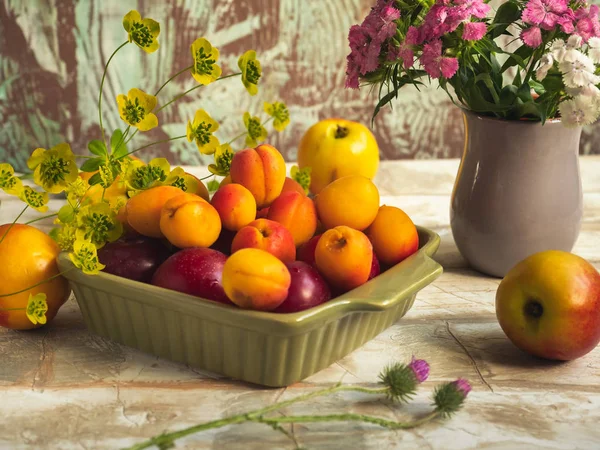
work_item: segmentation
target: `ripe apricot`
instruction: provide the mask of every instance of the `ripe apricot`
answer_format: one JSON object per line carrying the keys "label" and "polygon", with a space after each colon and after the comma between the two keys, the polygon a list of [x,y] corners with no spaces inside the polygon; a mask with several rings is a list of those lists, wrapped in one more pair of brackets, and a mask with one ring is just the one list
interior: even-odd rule
{"label": "ripe apricot", "polygon": [[292,191],[297,192],[305,196],[306,196],[306,192],[302,186],[296,181],[290,177],[286,177],[283,188],[282,189],[282,193]]}
{"label": "ripe apricot", "polygon": [[194,194],[181,193],[181,194],[171,198],[164,205],[161,211],[160,228],[164,236],[175,246],[180,248],[201,247],[209,247],[215,243],[221,231],[221,221],[218,213],[214,207],[202,198]]}
{"label": "ripe apricot", "polygon": [[190,176],[196,179],[198,183],[198,187],[196,190],[195,194],[199,196],[205,200],[209,202],[210,198],[209,192],[206,186],[199,178],[194,175],[187,172],[186,171],[186,175]]}
{"label": "ripe apricot", "polygon": [[284,159],[280,152],[274,147],[263,143],[254,149],[247,149],[237,152],[234,156],[232,160],[230,172],[232,182],[241,184],[247,188],[254,196],[259,209],[269,206],[281,193],[286,177],[286,168]]}
{"label": "ripe apricot", "polygon": [[256,219],[256,202],[251,192],[243,186],[239,184],[232,183],[219,188],[212,198],[211,204],[216,209],[220,216],[223,227],[231,231],[237,231]]}
{"label": "ripe apricot", "polygon": [[371,241],[375,253],[382,264],[388,266],[395,265],[417,251],[419,246],[419,239],[417,229],[413,222],[407,214],[399,208],[396,207],[383,205],[379,209],[378,213],[374,221],[365,232]]}
{"label": "ripe apricot", "polygon": [[318,270],[333,287],[344,292],[355,288],[365,283],[369,278],[371,272],[373,257],[372,245],[364,233],[346,226],[339,226],[325,232],[318,241],[315,253],[315,259]]}
{"label": "ripe apricot", "polygon": [[312,199],[295,191],[290,191],[281,194],[272,204],[269,209],[268,215],[268,219],[278,222],[287,228],[293,236],[294,243],[297,247],[307,242],[314,236],[317,226],[317,218],[316,209]]}
{"label": "ripe apricot", "polygon": [[296,249],[292,235],[284,226],[274,221],[266,219],[257,219],[241,229],[238,232],[233,240],[231,249],[232,254],[244,248],[255,248],[264,250],[272,254],[285,263],[294,261],[296,256]]}
{"label": "ripe apricot", "polygon": [[361,176],[348,176],[336,180],[324,188],[317,196],[315,201],[319,219],[326,229],[330,229],[342,225],[361,231],[367,228],[374,220],[377,214],[379,206],[379,193],[377,188],[369,178]]}
{"label": "ripe apricot", "polygon": [[283,262],[271,254],[263,250],[251,248],[247,248],[238,251],[230,256],[225,263],[222,278],[224,290],[231,301],[241,308],[267,311],[274,310],[286,299],[291,282],[291,277],[289,271]]}
{"label": "ripe apricot", "polygon": [[126,206],[126,215],[129,225],[140,234],[150,237],[159,238],[164,237],[160,227],[161,211],[165,203],[171,198],[183,193],[183,191],[173,186],[159,186],[141,192],[128,200]]}

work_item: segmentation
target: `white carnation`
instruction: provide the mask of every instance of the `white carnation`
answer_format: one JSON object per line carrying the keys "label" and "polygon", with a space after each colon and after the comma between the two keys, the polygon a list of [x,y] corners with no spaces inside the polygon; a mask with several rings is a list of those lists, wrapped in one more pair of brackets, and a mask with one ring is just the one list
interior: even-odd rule
{"label": "white carnation", "polygon": [[588,54],[592,61],[597,64],[600,64],[600,38],[596,37],[593,37],[589,39],[588,44],[589,49]]}
{"label": "white carnation", "polygon": [[564,52],[565,54],[566,48],[565,40],[559,39],[554,41],[553,42],[550,49],[552,53],[552,55],[557,62],[563,62]]}
{"label": "white carnation", "polygon": [[540,63],[536,71],[536,80],[542,81],[546,76],[548,72],[552,67],[554,63],[554,57],[550,54],[546,54],[540,59]]}
{"label": "white carnation", "polygon": [[600,78],[594,74],[595,68],[593,61],[587,56],[578,51],[577,59],[573,61],[564,61],[559,64],[559,69],[563,74],[563,79],[565,86],[572,88],[577,88],[586,86],[590,84],[596,84],[600,83]]}
{"label": "white carnation", "polygon": [[574,127],[588,125],[592,123],[597,119],[599,112],[597,104],[591,97],[583,96],[577,96],[572,99],[564,101],[558,105],[562,123],[568,127]]}

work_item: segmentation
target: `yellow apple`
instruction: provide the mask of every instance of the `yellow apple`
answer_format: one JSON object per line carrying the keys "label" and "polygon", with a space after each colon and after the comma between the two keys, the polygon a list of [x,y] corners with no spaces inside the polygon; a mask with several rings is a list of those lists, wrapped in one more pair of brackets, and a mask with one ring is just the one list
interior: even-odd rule
{"label": "yellow apple", "polygon": [[591,264],[581,257],[567,252],[551,250],[534,254],[514,266],[501,282],[496,294],[496,315],[501,327],[509,339],[524,352],[543,358],[557,360],[571,360],[583,356],[595,348],[600,341],[600,274]]}
{"label": "yellow apple", "polygon": [[310,191],[316,195],[327,185],[339,178],[354,175],[360,175],[372,179],[376,174],[379,163],[379,149],[376,139],[367,126],[360,123],[336,118],[322,120],[308,129],[299,143],[297,160],[300,169],[311,167],[311,180]]}

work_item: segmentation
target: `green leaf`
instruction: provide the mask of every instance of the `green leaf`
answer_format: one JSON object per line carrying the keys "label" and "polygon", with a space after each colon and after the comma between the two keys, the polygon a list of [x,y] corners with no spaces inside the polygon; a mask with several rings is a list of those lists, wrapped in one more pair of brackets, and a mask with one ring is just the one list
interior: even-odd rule
{"label": "green leaf", "polygon": [[86,160],[82,165],[80,169],[84,172],[95,172],[99,167],[105,163],[105,158],[99,157],[98,158],[94,158]]}
{"label": "green leaf", "polygon": [[102,179],[100,173],[95,173],[88,181],[88,183],[91,185],[95,185],[101,183]]}
{"label": "green leaf", "polygon": [[529,83],[530,87],[533,88],[535,92],[539,95],[545,94],[546,90],[543,84],[534,80],[530,80]]}
{"label": "green leaf", "polygon": [[111,137],[111,154],[116,158],[120,158],[124,156],[127,152],[127,148],[125,144],[125,139],[123,139],[123,134],[120,129],[116,129],[113,133]]}
{"label": "green leaf", "polygon": [[535,49],[529,47],[524,44],[513,53],[509,57],[500,70],[503,72],[509,68],[514,66],[518,64],[521,68],[526,69],[527,67],[527,61],[532,55]]}
{"label": "green leaf", "polygon": [[215,179],[213,179],[207,183],[207,188],[209,191],[210,192],[214,192],[218,190],[219,188],[220,183]]}
{"label": "green leaf", "polygon": [[388,92],[385,96],[381,97],[375,108],[371,121],[373,123],[377,115],[382,107],[389,103],[395,98],[397,98],[399,92],[402,87],[408,84],[412,84],[416,86],[421,85],[425,85],[416,79],[426,75],[426,72],[421,70],[414,70],[410,72],[414,75],[405,75],[397,79],[397,71],[392,78],[394,89]]}
{"label": "green leaf", "polygon": [[495,14],[494,19],[491,25],[491,29],[490,33],[493,38],[496,38],[505,33],[508,26],[520,18],[521,14],[521,10],[516,2],[508,1],[500,6]]}
{"label": "green leaf", "polygon": [[57,215],[59,220],[64,223],[69,223],[73,221],[75,217],[75,211],[73,207],[69,204],[67,204],[62,207],[59,210]]}
{"label": "green leaf", "polygon": [[88,148],[91,153],[98,156],[107,156],[107,150],[105,144],[105,143],[100,140],[93,140],[88,143]]}

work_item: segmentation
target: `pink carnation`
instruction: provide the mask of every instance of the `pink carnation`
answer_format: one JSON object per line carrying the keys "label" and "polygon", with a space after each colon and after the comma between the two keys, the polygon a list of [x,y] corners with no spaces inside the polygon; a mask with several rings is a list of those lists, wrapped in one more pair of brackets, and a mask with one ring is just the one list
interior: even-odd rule
{"label": "pink carnation", "polygon": [[491,7],[487,4],[480,0],[455,0],[455,4],[461,6],[465,10],[468,15],[477,17],[478,18],[485,18]]}
{"label": "pink carnation", "polygon": [[484,35],[486,34],[487,28],[486,24],[482,22],[466,22],[464,26],[462,37],[464,40],[477,41],[483,38]]}
{"label": "pink carnation", "polygon": [[396,34],[396,25],[395,21],[400,17],[400,11],[392,6],[393,0],[378,0],[377,4],[371,10],[360,26],[356,24],[350,28],[348,38],[349,44],[351,51],[347,57],[346,86],[352,88],[358,88],[360,75],[364,75],[375,70],[379,67],[379,62],[383,47],[388,50],[391,45],[384,46],[385,41]]}
{"label": "pink carnation", "polygon": [[550,30],[554,29],[558,22],[560,17],[567,12],[568,9],[567,0],[529,0],[525,9],[522,14],[522,18],[525,23],[533,25],[537,25],[546,30]]}
{"label": "pink carnation", "polygon": [[600,37],[600,25],[598,15],[600,8],[596,5],[591,5],[589,9],[581,8],[575,12],[575,18],[577,21],[575,26],[574,33],[582,37],[583,41],[586,42],[593,37]]}
{"label": "pink carnation", "polygon": [[456,58],[442,56],[442,43],[440,39],[435,41],[424,46],[420,61],[427,73],[433,78],[439,78],[442,76],[446,78],[451,78],[456,72],[459,66]]}
{"label": "pink carnation", "polygon": [[407,69],[414,65],[414,46],[419,40],[419,33],[418,29],[413,26],[410,26],[407,33],[405,40],[401,43],[397,51],[396,56],[402,59],[404,67]]}
{"label": "pink carnation", "polygon": [[532,48],[537,48],[542,44],[542,40],[541,29],[537,26],[532,26],[532,27],[525,29],[521,32],[521,40],[528,46]]}

